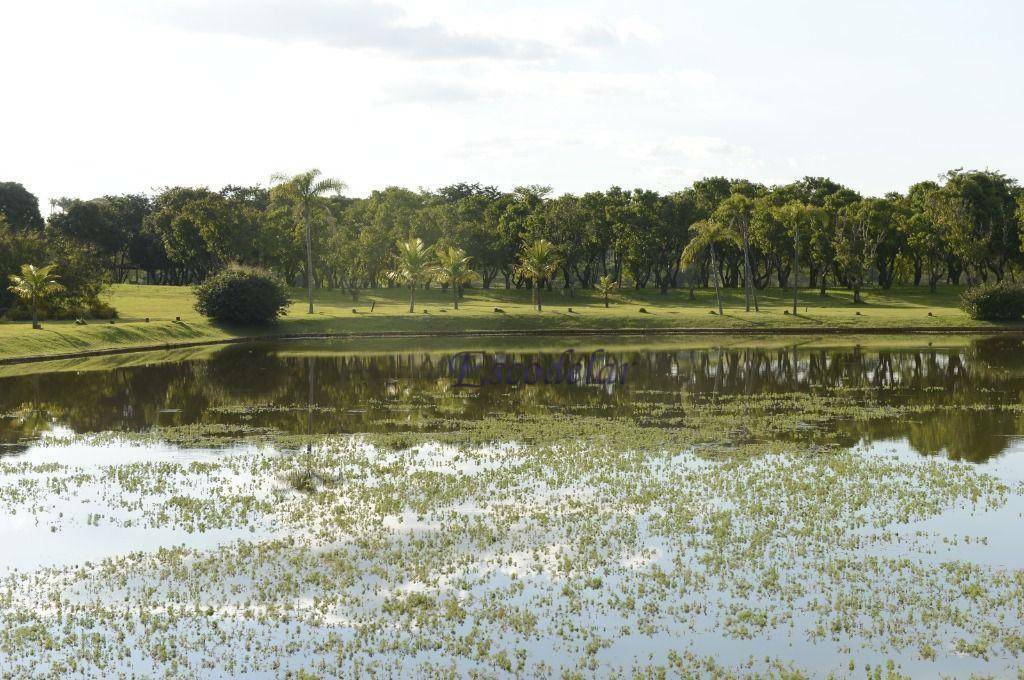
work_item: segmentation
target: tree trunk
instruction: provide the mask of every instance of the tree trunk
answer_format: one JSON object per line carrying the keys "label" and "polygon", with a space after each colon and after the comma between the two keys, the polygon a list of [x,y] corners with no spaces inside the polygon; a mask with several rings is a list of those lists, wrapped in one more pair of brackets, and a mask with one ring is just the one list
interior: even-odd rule
{"label": "tree trunk", "polygon": [[454,309],[457,310],[459,309],[459,288],[457,284],[453,284],[452,287],[453,293],[453,297]]}
{"label": "tree trunk", "polygon": [[410,287],[410,298],[409,313],[414,313],[415,309],[415,293],[416,287],[414,283]]}
{"label": "tree trunk", "polygon": [[719,316],[723,316],[723,309],[719,286],[716,254],[713,244],[710,249],[712,264],[712,271],[711,275],[713,279],[718,307],[718,312]]}
{"label": "tree trunk", "polygon": [[750,256],[749,239],[749,222],[745,219],[742,220],[744,260],[744,283],[745,291],[746,311],[750,312],[750,305],[751,295],[753,298],[755,311],[759,311],[755,288],[753,278],[753,269]]}
{"label": "tree trunk", "polygon": [[799,232],[797,231],[794,238],[794,250],[793,265],[792,269],[793,273],[793,315],[796,316],[798,312],[798,289],[799,267],[799,252],[798,248]]}
{"label": "tree trunk", "polygon": [[306,277],[308,300],[308,314],[314,314],[313,297],[313,260],[312,251],[310,210],[307,204],[303,209],[303,213],[305,232],[305,240],[307,260]]}

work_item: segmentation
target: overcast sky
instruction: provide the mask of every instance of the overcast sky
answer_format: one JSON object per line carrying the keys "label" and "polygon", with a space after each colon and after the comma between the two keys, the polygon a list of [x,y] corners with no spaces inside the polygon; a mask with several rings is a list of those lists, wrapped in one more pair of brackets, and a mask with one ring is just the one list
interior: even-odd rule
{"label": "overcast sky", "polygon": [[165,185],[267,184],[272,173],[317,168],[348,183],[354,196],[391,184],[431,188],[458,181],[480,181],[508,189],[531,182],[573,192],[617,186],[676,190],[705,175],[743,176],[773,184],[808,175],[827,175],[870,194],[896,190],[954,167],[995,168],[1024,179],[1024,3],[1017,2],[625,1],[355,0],[102,1],[3,0],[0,4],[0,180],[21,181],[46,203],[50,197],[150,191]]}

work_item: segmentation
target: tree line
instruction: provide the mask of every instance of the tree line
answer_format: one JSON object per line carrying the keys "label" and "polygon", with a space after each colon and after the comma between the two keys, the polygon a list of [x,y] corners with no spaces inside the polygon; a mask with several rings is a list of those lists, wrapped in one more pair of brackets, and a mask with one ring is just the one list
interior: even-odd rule
{"label": "tree line", "polygon": [[[159,284],[191,285],[232,263],[268,268],[294,286],[358,291],[397,283],[392,273],[404,247],[414,237],[442,252],[460,248],[482,287],[534,287],[592,288],[604,277],[619,287],[653,288],[744,287],[750,300],[768,286],[848,287],[858,299],[864,286],[960,284],[1012,278],[1020,271],[1024,192],[1016,180],[996,171],[955,170],[881,197],[869,197],[825,177],[807,177],[789,184],[769,186],[742,179],[709,177],[673,193],[621,188],[555,196],[548,186],[528,185],[509,191],[475,183],[454,184],[433,191],[388,187],[361,199],[344,195],[344,184],[313,172],[275,179],[271,186],[169,187],[154,194],[57,199],[47,220],[42,218],[35,197],[18,183],[0,183],[0,252],[3,278],[31,260],[40,266],[68,257],[67,250],[103,269],[109,281],[143,280]],[[542,240],[557,249],[557,265],[540,281],[522,267],[522,253]]]}

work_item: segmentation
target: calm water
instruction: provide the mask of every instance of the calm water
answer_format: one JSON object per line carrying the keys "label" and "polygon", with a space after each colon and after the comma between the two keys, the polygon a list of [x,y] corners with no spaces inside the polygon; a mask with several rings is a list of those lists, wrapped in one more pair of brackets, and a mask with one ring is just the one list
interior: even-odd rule
{"label": "calm water", "polygon": [[93,363],[85,371],[64,363],[56,373],[35,365],[30,375],[0,375],[0,452],[16,456],[48,432],[146,431],[156,426],[220,423],[270,428],[291,433],[341,433],[455,428],[462,421],[499,413],[563,410],[569,412],[633,415],[637,401],[676,403],[734,394],[766,394],[847,390],[860,402],[878,405],[914,404],[951,407],[905,419],[836,423],[841,439],[849,443],[904,439],[915,452],[982,463],[1014,449],[1024,430],[1024,418],[1011,411],[986,409],[990,406],[1020,403],[1024,392],[1024,343],[1019,336],[964,340],[954,347],[941,347],[939,339],[921,340],[920,346],[887,349],[876,344],[826,349],[802,347],[800,343],[770,349],[732,348],[710,338],[705,349],[631,348],[613,340],[603,355],[596,344],[576,351],[581,373],[575,384],[543,384],[566,374],[557,367],[569,343],[536,349],[493,350],[484,345],[471,346],[472,358],[462,360],[463,346],[413,350],[394,343],[375,351],[340,343],[235,345],[186,359],[133,357],[134,365],[106,369]]}
{"label": "calm water", "polygon": [[[856,340],[720,338],[567,342],[479,341],[254,344],[0,368],[0,597],[0,617],[19,645],[0,649],[0,668],[25,675],[81,655],[76,644],[46,645],[30,636],[45,630],[59,640],[71,624],[48,618],[51,602],[62,601],[66,618],[113,649],[103,672],[186,675],[151,656],[153,642],[169,636],[195,676],[237,677],[235,662],[251,658],[251,677],[269,677],[330,660],[353,677],[380,661],[398,678],[422,674],[422,661],[452,664],[462,674],[489,667],[451,642],[464,628],[442,616],[421,627],[385,603],[421,590],[439,598],[460,597],[484,639],[496,647],[514,639],[528,661],[549,663],[548,670],[577,667],[584,644],[600,635],[608,644],[591,656],[590,676],[662,662],[680,648],[728,663],[750,658],[753,671],[769,673],[768,655],[825,677],[894,661],[912,677],[1010,676],[1019,663],[1018,638],[999,639],[1022,625],[1020,526],[1024,504],[1024,337],[918,338]],[[686,451],[550,456],[526,442],[460,448],[434,442],[390,449],[347,437],[322,448],[282,438],[269,446],[235,441],[255,427],[288,434],[446,431],[491,416],[559,413],[631,417],[642,426],[671,426],[724,400],[750,414],[750,424],[777,417],[787,430],[771,437],[800,452],[705,460]],[[223,425],[225,448],[169,445],[166,437],[68,437],[75,434],[148,431],[187,425]],[[327,659],[324,644],[340,635],[350,642],[364,622],[383,622],[378,635]],[[142,606],[162,612],[163,590],[179,611],[160,632],[142,626]],[[517,631],[493,613],[536,612],[536,632]],[[251,600],[283,611],[256,622],[236,614]],[[984,625],[986,649],[964,653],[957,640],[974,641]],[[190,551],[187,568],[170,569],[171,548]],[[834,418],[804,428],[819,403]],[[302,614],[328,596],[323,617]],[[720,437],[728,445],[745,436],[741,427]],[[831,447],[819,458],[816,444],[837,442],[853,449]],[[413,656],[393,650],[415,647],[435,650]],[[294,616],[303,633],[284,636]],[[822,396],[821,400],[782,398],[795,393]],[[190,561],[214,558],[199,570]]]}

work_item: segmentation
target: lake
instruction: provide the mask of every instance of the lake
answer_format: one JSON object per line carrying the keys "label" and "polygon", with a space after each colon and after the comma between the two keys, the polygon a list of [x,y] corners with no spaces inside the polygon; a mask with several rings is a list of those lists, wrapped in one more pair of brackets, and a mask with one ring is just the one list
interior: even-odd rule
{"label": "lake", "polygon": [[242,676],[361,675],[599,676],[677,674],[716,675],[1007,675],[1024,652],[1024,557],[1018,538],[1024,503],[1024,337],[982,336],[615,338],[251,343],[227,346],[0,367],[0,545],[0,666],[18,672]]}

